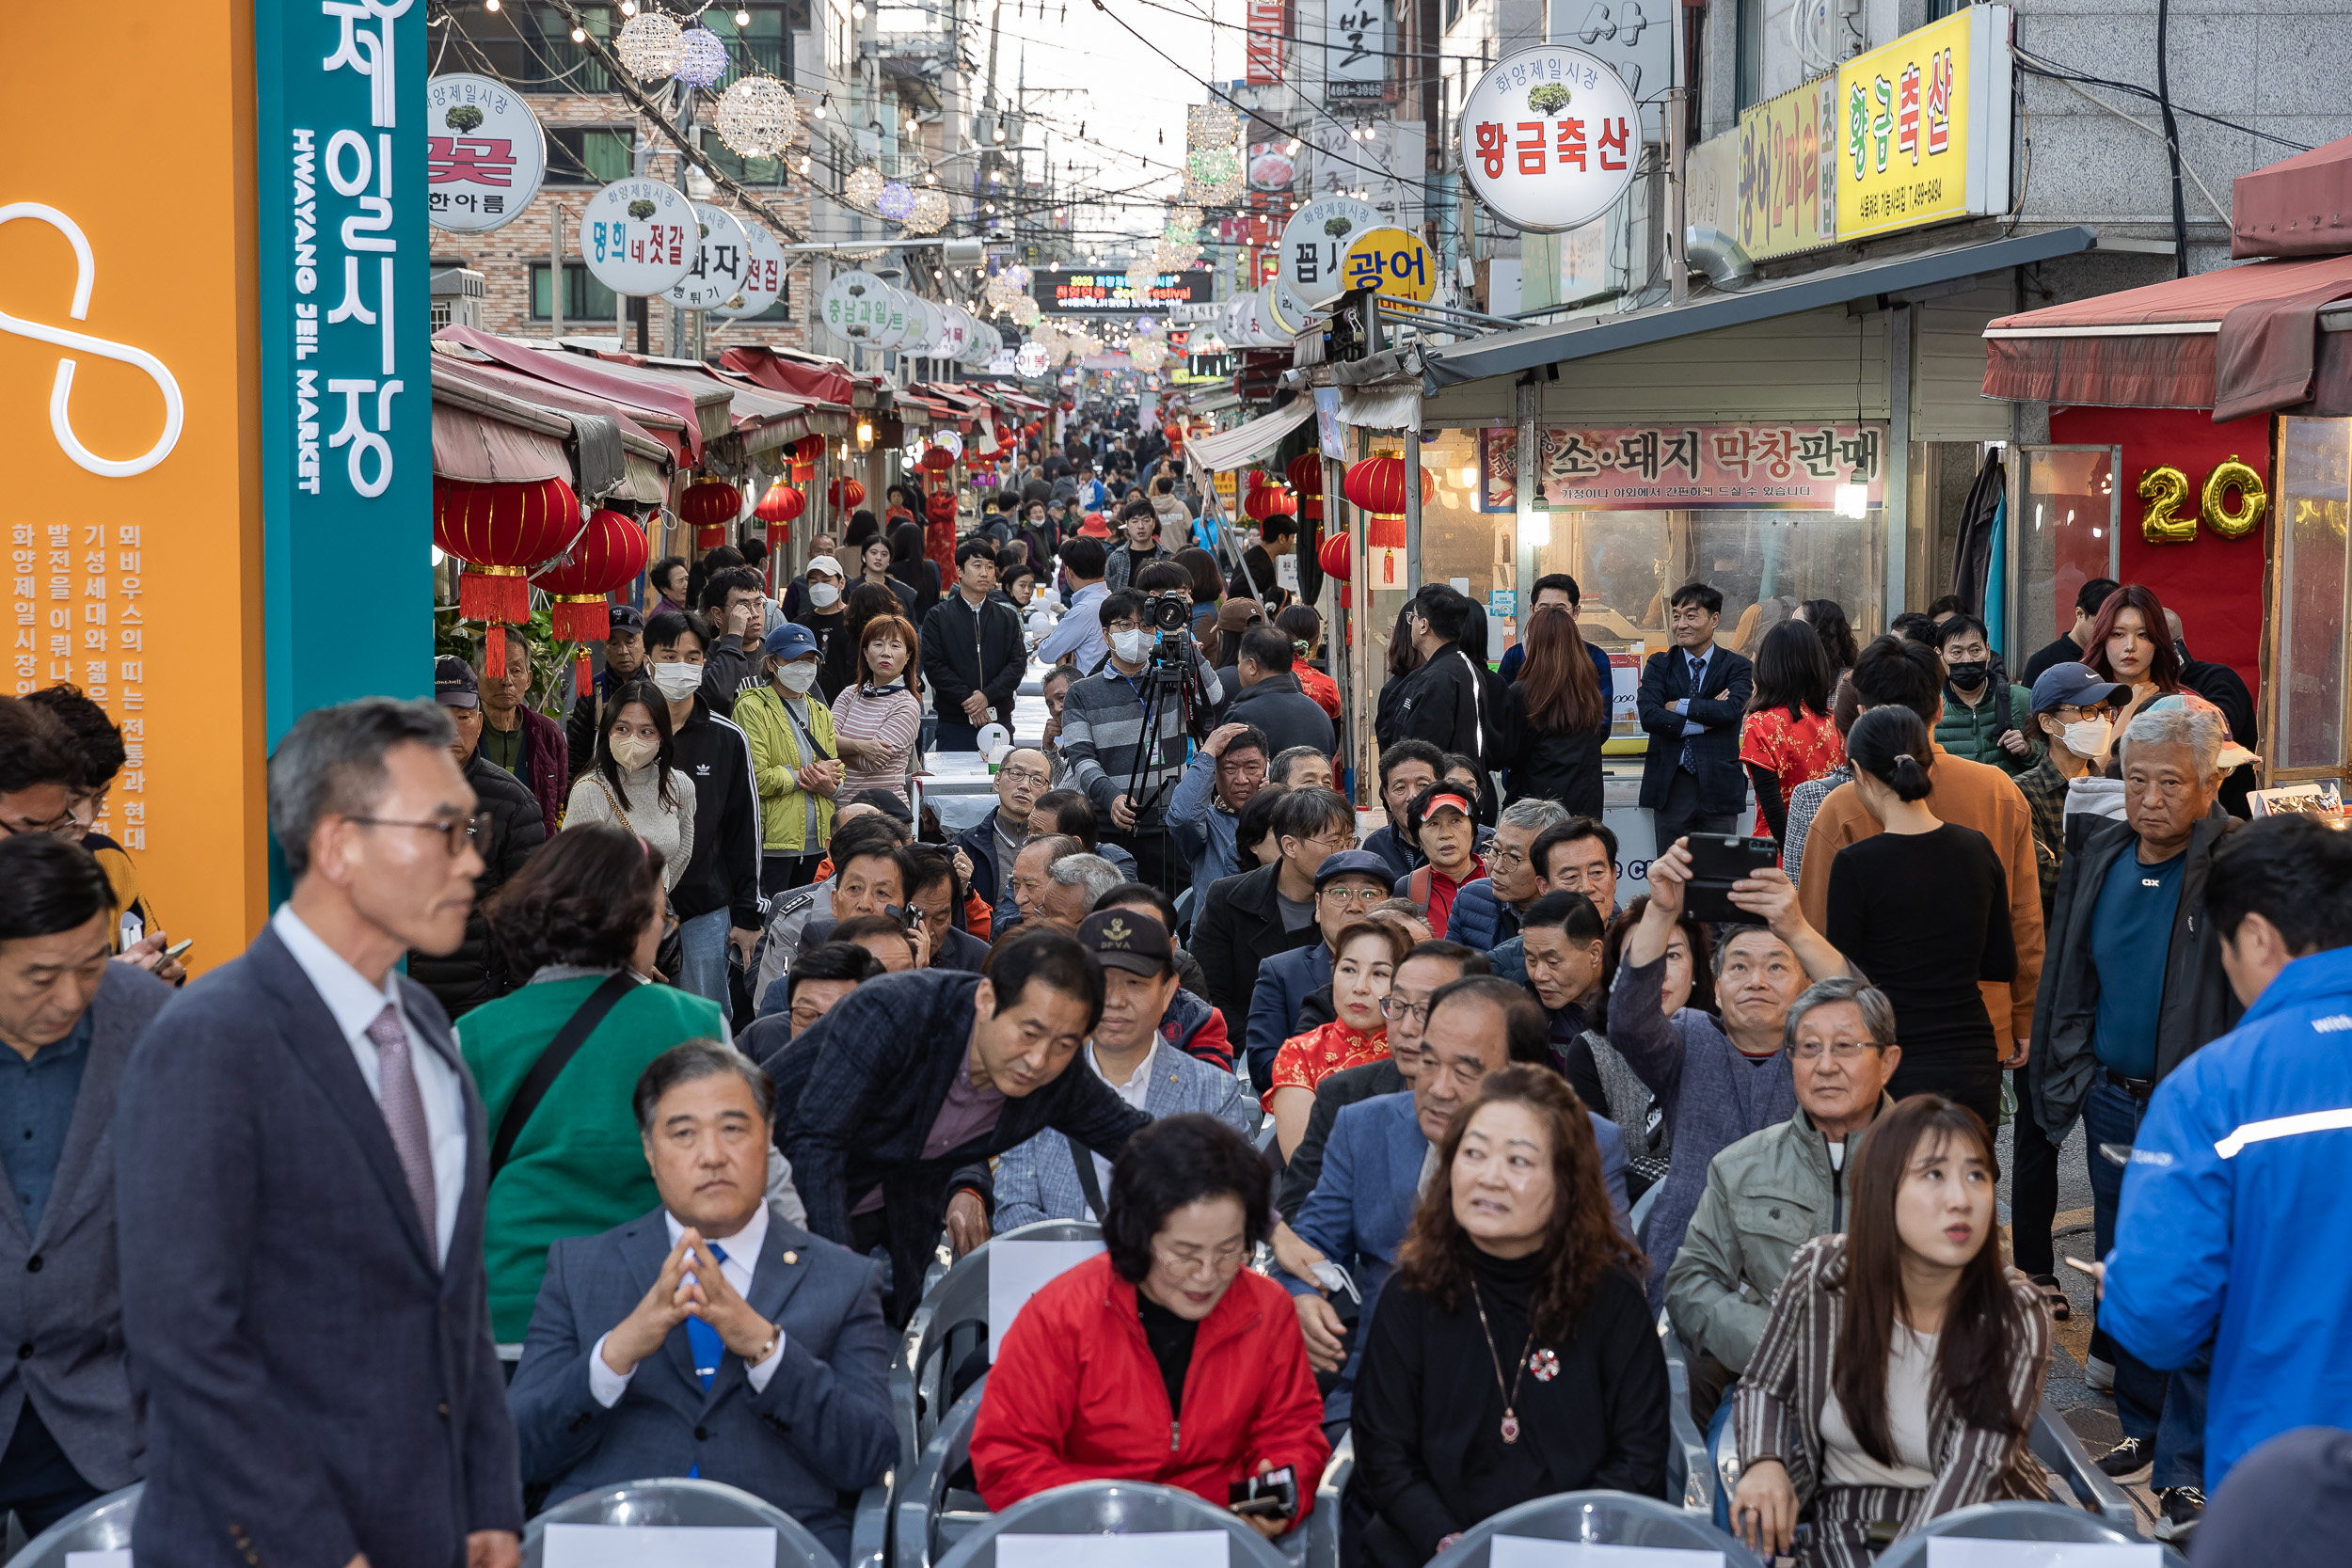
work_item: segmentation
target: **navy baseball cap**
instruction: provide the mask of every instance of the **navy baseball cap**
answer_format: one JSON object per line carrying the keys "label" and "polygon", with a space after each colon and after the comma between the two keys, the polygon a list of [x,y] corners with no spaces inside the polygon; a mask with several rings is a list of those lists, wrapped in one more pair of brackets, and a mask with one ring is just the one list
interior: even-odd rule
{"label": "navy baseball cap", "polygon": [[609,608],[609,637],[614,638],[630,635],[642,635],[644,627],[644,616],[636,607],[626,605],[614,605]]}
{"label": "navy baseball cap", "polygon": [[2035,682],[2030,694],[2030,710],[2037,714],[2051,712],[2062,706],[2091,706],[2105,705],[2128,695],[2126,687],[2103,680],[2090,666],[2077,662],[2062,662],[2049,667]]}
{"label": "navy baseball cap", "polygon": [[452,656],[443,656],[436,660],[435,699],[438,705],[447,707],[473,709],[480,706],[478,676],[466,659]]}
{"label": "navy baseball cap", "polygon": [[1077,928],[1077,939],[1104,965],[1150,976],[1168,974],[1174,960],[1171,941],[1156,915],[1129,907],[1120,907],[1086,915]]}
{"label": "navy baseball cap", "polygon": [[818,655],[820,651],[813,632],[805,626],[796,623],[786,623],[768,634],[764,642],[765,653],[770,657],[789,660]]}
{"label": "navy baseball cap", "polygon": [[1386,860],[1378,854],[1368,850],[1352,848],[1336,852],[1326,859],[1316,874],[1314,886],[1318,892],[1328,882],[1339,877],[1351,875],[1363,876],[1378,881],[1384,890],[1393,893],[1395,884],[1393,870]]}

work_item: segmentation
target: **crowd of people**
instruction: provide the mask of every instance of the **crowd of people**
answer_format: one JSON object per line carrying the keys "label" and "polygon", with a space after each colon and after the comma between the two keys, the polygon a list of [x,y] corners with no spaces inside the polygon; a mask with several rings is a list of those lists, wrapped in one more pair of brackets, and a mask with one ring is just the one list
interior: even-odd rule
{"label": "crowd of people", "polygon": [[[0,1503],[32,1529],[140,1479],[139,1560],[511,1566],[530,1512],[627,1479],[698,1475],[767,1498],[846,1560],[853,1499],[899,1463],[887,1374],[934,1257],[1043,1219],[1099,1224],[1105,1254],[1053,1281],[1005,1331],[969,1443],[974,1483],[992,1510],[1077,1479],[1151,1480],[1225,1504],[1243,1482],[1290,1478],[1287,1505],[1243,1515],[1269,1538],[1297,1528],[1334,1445],[1353,1434],[1343,1561],[1417,1564],[1517,1502],[1587,1487],[1664,1495],[1673,1402],[1660,1315],[1689,1361],[1688,1408],[1724,1480],[1717,1521],[1762,1550],[1842,1568],[1952,1509],[2048,1494],[2028,1441],[2062,1316],[2051,1233],[2061,1149],[2083,1124],[2103,1297],[2089,1374],[2114,1393],[2124,1433],[2101,1468],[2153,1483],[2165,1539],[2198,1529],[2207,1492],[2297,1427],[2352,1425],[2352,1286],[2328,1258],[2352,1085],[2336,1037],[2352,992],[2352,837],[2302,816],[2247,823],[2229,810],[2244,742],[2145,587],[2092,584],[2073,634],[2013,682],[1964,606],[1940,605],[1858,647],[1838,606],[1814,600],[1743,656],[1716,641],[1722,595],[1684,584],[1633,699],[1659,847],[1634,897],[1599,800],[1614,673],[1578,630],[1579,585],[1549,577],[1500,671],[1466,596],[1431,585],[1407,604],[1379,700],[1378,827],[1359,837],[1315,611],[1220,582],[1159,459],[1080,438],[992,504],[938,575],[864,513],[780,585],[741,551],[658,563],[564,723],[529,708],[526,641],[502,664],[441,657],[431,702],[363,701],[303,715],[270,758],[269,818],[293,890],[247,948],[190,985],[125,851],[92,832],[124,748],[103,711],[68,687],[0,702],[0,1104],[24,1130],[0,1154],[19,1206],[0,1259],[24,1265]],[[922,754],[1005,724],[1032,657],[1048,662],[1046,734],[997,756],[986,816],[951,835],[920,799]],[[1751,830],[1778,854],[1722,887],[1692,841]],[[1996,1223],[2000,1126],[2012,1129],[2009,1235]]]}

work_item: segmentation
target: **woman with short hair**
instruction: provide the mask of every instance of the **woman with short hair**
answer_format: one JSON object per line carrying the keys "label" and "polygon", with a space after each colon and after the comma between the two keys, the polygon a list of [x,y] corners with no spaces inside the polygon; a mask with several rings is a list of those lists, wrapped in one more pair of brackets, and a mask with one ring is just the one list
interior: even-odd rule
{"label": "woman with short hair", "polygon": [[1558,1075],[1542,1067],[1514,1066],[1487,1077],[1438,1145],[1432,1178],[1368,1327],[1351,1411],[1358,1465],[1350,1496],[1366,1499],[1362,1559],[1375,1568],[1418,1568],[1476,1523],[1531,1499],[1568,1491],[1609,1489],[1655,1497],[1663,1494],[1670,1437],[1668,1372],[1642,1285],[1646,1260],[1616,1231],[1590,1115]]}
{"label": "woman with short hair", "polygon": [[[1919,1095],[1880,1115],[1856,1157],[1848,1233],[1815,1238],[1796,1252],[1738,1391],[1733,1422],[1741,1467],[1731,1519],[1751,1546],[1769,1555],[1793,1552],[1803,1568],[1866,1568],[1887,1541],[1955,1510],[2000,1499],[2047,1500],[2045,1479],[2027,1441],[2049,1360],[2051,1329],[2039,1287],[2004,1270],[1995,1235],[1997,1164],[1992,1134],[1974,1111],[1938,1095]],[[1796,1541],[1800,1522],[1810,1525],[1809,1540]]]}
{"label": "woman with short hair", "polygon": [[1002,1337],[969,1447],[981,1497],[995,1513],[1048,1488],[1090,1480],[1131,1480],[1179,1487],[1224,1508],[1232,1486],[1255,1475],[1288,1470],[1298,1502],[1293,1517],[1244,1516],[1268,1539],[1281,1535],[1308,1513],[1329,1448],[1322,1428],[1322,1406],[1288,1294],[1247,1262],[1270,1231],[1271,1180],[1265,1160],[1237,1132],[1206,1114],[1185,1113],[1157,1120],[1134,1134],[1113,1166],[1103,1227],[1106,1252],[1063,1274],[1033,1297]]}

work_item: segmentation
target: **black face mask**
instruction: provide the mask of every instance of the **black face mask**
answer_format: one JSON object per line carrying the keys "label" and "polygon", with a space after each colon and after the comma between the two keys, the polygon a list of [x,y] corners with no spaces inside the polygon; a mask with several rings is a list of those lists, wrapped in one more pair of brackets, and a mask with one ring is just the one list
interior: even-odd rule
{"label": "black face mask", "polygon": [[1979,660],[1951,663],[1947,667],[1948,675],[1954,685],[1964,688],[1973,688],[1982,684],[1988,677],[1990,665],[1988,660]]}

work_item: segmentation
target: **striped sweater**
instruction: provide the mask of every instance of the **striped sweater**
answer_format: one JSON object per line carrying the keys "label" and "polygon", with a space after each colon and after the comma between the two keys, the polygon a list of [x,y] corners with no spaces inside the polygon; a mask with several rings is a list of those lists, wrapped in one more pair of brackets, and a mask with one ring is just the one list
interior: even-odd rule
{"label": "striped sweater", "polygon": [[[1087,794],[1104,832],[1116,832],[1111,806],[1126,792],[1145,752],[1143,702],[1139,683],[1120,673],[1116,665],[1105,664],[1101,673],[1073,683],[1066,697],[1058,750],[1071,770],[1070,786]],[[1136,784],[1136,801],[1152,803],[1138,825],[1156,827],[1166,820],[1174,784],[1186,764],[1191,747],[1180,705],[1171,692],[1159,699],[1154,726],[1158,742]],[[1216,675],[1196,660],[1205,702],[1213,707],[1222,695]]]}

